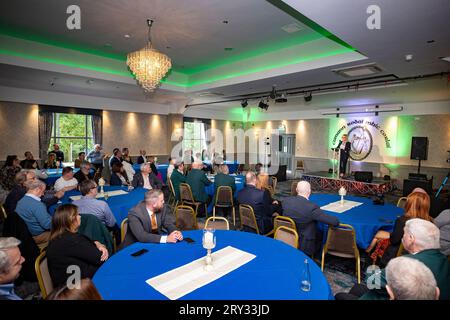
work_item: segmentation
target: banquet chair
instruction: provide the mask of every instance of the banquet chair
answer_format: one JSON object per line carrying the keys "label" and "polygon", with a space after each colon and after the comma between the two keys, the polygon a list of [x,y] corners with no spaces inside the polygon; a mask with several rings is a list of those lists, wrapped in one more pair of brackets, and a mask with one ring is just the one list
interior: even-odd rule
{"label": "banquet chair", "polygon": [[405,208],[406,200],[407,202],[407,197],[403,197],[399,198],[399,199],[397,203],[397,207],[404,208]]}
{"label": "banquet chair", "polygon": [[295,181],[293,182],[292,182],[291,186],[291,190],[290,195],[293,196],[297,196],[297,189],[296,191],[297,185],[299,181]]}
{"label": "banquet chair", "polygon": [[272,186],[269,185],[265,187],[270,193],[273,199],[275,192]]}
{"label": "banquet chair", "polygon": [[296,230],[296,225],[293,219],[289,217],[285,216],[276,216],[273,221],[273,226],[274,224],[273,230],[266,234],[266,236],[270,236],[274,234],[277,229],[278,228],[282,226],[290,228]]}
{"label": "banquet chair", "polygon": [[241,204],[239,206],[239,211],[241,224],[241,228],[248,228],[255,231],[258,235],[260,232],[257,224],[256,219],[253,208],[249,205]]}
{"label": "banquet chair", "polygon": [[35,262],[35,269],[38,282],[42,297],[44,300],[54,289],[53,283],[50,275],[47,260],[46,251],[43,251],[37,258]]}
{"label": "banquet chair", "polygon": [[209,228],[217,229],[222,230],[230,230],[229,225],[229,223],[227,219],[223,217],[216,217],[212,216],[214,217],[210,217],[206,220],[204,228],[206,229]]}
{"label": "banquet chair", "polygon": [[121,226],[121,242],[123,242],[125,238],[126,232],[127,234],[128,224],[128,218],[126,218],[122,221]]}
{"label": "banquet chair", "polygon": [[396,257],[402,256],[405,252],[405,250],[403,244],[404,243],[400,243],[399,249],[398,250],[396,254]]}
{"label": "banquet chair", "polygon": [[170,193],[168,201],[169,206],[174,207],[175,207],[178,205],[178,201],[176,198],[176,197],[173,185],[169,177],[167,180]]}
{"label": "banquet chair", "polygon": [[5,221],[7,219],[7,215],[6,210],[5,210],[3,205],[1,203],[0,206],[0,221]]}
{"label": "banquet chair", "polygon": [[237,224],[236,223],[235,214],[235,209],[234,205],[232,188],[228,186],[219,186],[216,192],[215,201],[213,209],[213,217],[215,217],[216,207],[221,208],[230,208],[232,209],[233,221],[233,225]]}
{"label": "banquet chair", "polygon": [[330,254],[336,256],[346,258],[352,258],[356,259],[356,269],[358,284],[360,283],[360,258],[359,251],[356,244],[356,234],[354,229],[351,225],[345,224],[341,224],[336,227],[329,227],[327,239],[322,251],[322,255],[321,270],[324,271],[325,258],[326,254]]}
{"label": "banquet chair", "polygon": [[205,214],[207,217],[207,205],[206,203],[196,202],[193,196],[191,188],[189,184],[185,183],[180,183],[180,193],[181,205],[187,205],[195,207],[195,214],[198,215],[198,211],[199,207],[203,204],[205,207]]}
{"label": "banquet chair", "polygon": [[298,247],[299,237],[297,232],[295,229],[284,226],[281,226],[277,228],[275,232],[274,239],[279,240],[297,249],[298,249]]}
{"label": "banquet chair", "polygon": [[175,208],[176,226],[179,230],[194,230],[198,229],[198,225],[196,215],[192,207],[184,205],[179,205]]}
{"label": "banquet chair", "polygon": [[272,195],[274,196],[276,192],[277,182],[277,178],[274,176],[272,176],[271,179],[271,185],[273,189],[273,193]]}
{"label": "banquet chair", "polygon": [[302,160],[297,160],[296,162],[296,166],[294,176],[295,179],[297,171],[302,171],[304,174],[305,170],[304,161]]}

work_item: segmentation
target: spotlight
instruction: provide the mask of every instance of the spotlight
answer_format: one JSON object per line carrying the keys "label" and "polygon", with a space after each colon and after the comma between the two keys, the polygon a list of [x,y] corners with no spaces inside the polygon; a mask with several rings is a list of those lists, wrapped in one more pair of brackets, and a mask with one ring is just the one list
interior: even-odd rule
{"label": "spotlight", "polygon": [[242,108],[246,108],[248,105],[248,101],[246,100],[242,100],[241,104]]}
{"label": "spotlight", "polygon": [[[336,113],[336,118],[339,118],[339,113]],[[338,111],[341,109],[339,108],[335,109]]]}
{"label": "spotlight", "polygon": [[310,102],[312,99],[312,93],[310,92],[308,93],[306,93],[304,97],[305,102]]}
{"label": "spotlight", "polygon": [[286,94],[284,93],[282,94],[275,99],[275,102],[278,103],[286,103],[287,101]]}
{"label": "spotlight", "polygon": [[258,107],[262,109],[267,111],[269,107],[269,104],[267,103],[265,103],[261,100],[258,105]]}
{"label": "spotlight", "polygon": [[[379,114],[379,113],[377,110],[375,113],[375,116],[378,116]],[[375,109],[378,109],[380,107],[377,105],[376,104]]]}
{"label": "spotlight", "polygon": [[276,85],[272,86],[272,90],[269,96],[271,99],[276,99],[277,95],[275,87],[275,86]]}

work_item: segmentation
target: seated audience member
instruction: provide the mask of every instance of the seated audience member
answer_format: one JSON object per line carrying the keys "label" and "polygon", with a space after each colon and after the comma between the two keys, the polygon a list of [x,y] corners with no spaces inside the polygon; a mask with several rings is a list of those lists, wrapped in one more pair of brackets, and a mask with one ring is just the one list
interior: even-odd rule
{"label": "seated audience member", "polygon": [[24,153],[25,159],[20,162],[20,165],[22,169],[39,169],[39,165],[38,164],[36,159],[35,161],[33,154],[29,151],[27,151]]}
{"label": "seated audience member", "polygon": [[18,201],[15,211],[23,219],[27,226],[37,245],[42,249],[47,245],[50,236],[51,218],[44,203],[42,203],[41,198],[44,194],[46,187],[45,183],[44,183],[39,180],[33,180],[25,182],[25,187],[27,188],[27,192],[23,198]]}
{"label": "seated audience member", "polygon": [[125,147],[123,148],[122,149],[122,161],[125,161],[132,165],[133,165],[133,163],[130,155],[129,154],[129,148]]}
{"label": "seated audience member", "polygon": [[[35,170],[23,170],[16,174],[16,185],[10,192],[6,198],[4,205],[5,210],[8,214],[14,212],[16,208],[18,201],[23,198],[27,191],[25,186],[25,182],[30,181],[36,180]],[[64,195],[64,191],[62,190],[58,192],[46,191],[41,199],[47,207],[57,203]]]}
{"label": "seated audience member", "polygon": [[83,161],[80,165],[80,170],[74,174],[74,178],[78,181],[78,184],[86,180],[92,180],[94,179],[94,175],[91,171],[91,165],[89,162],[85,161]]}
{"label": "seated audience member", "polygon": [[110,168],[112,169],[113,165],[117,163],[117,164],[122,163],[122,154],[119,148],[114,148],[113,151],[113,156],[110,158],[109,163]]}
{"label": "seated audience member", "polygon": [[156,176],[158,175],[158,171],[156,166],[155,163],[155,158],[154,156],[150,156],[148,159],[148,161],[151,167],[152,171],[155,175]]}
{"label": "seated audience member", "polygon": [[137,164],[139,164],[146,163],[147,161],[146,155],[146,151],[142,149],[140,151],[139,149],[140,155],[137,160]]}
{"label": "seated audience member", "polygon": [[76,189],[78,185],[78,181],[77,180],[74,176],[72,167],[64,167],[62,170],[62,176],[56,180],[55,185],[54,183],[54,188],[56,191],[65,190],[63,191],[68,191]]}
{"label": "seated audience member", "polygon": [[253,209],[260,234],[265,234],[269,232],[273,229],[273,225],[272,214],[270,210],[270,200],[267,196],[263,191],[256,188],[257,178],[254,172],[250,171],[246,173],[246,187],[238,192],[238,203],[243,204],[250,205]]}
{"label": "seated audience member", "polygon": [[[211,199],[205,192],[205,186],[210,185],[211,183],[206,176],[204,171],[202,171],[203,165],[202,161],[197,161],[192,164],[192,169],[188,174],[186,179],[186,183],[190,185],[192,192],[194,198],[196,202],[199,202],[208,204]],[[205,206],[200,206],[203,208]]]}
{"label": "seated audience member", "polygon": [[202,161],[201,154],[202,153],[197,152],[199,153],[196,153],[194,158],[194,162],[197,161]]}
{"label": "seated audience member", "polygon": [[215,205],[216,194],[217,196],[217,191],[220,186],[226,186],[231,187],[232,191],[233,198],[236,190],[236,186],[234,177],[229,175],[229,169],[227,165],[222,163],[219,167],[219,173],[215,176],[214,183],[214,188],[215,192],[214,195],[213,202]]}
{"label": "seated audience member", "polygon": [[164,204],[164,196],[161,190],[157,189],[153,189],[146,192],[144,200],[130,210],[128,214],[128,229],[122,246],[125,247],[135,242],[152,243],[175,243],[183,240],[182,232],[176,230],[175,217],[170,207]]}
{"label": "seated audience member", "polygon": [[60,146],[59,145],[55,143],[55,144],[53,145],[54,149],[48,153],[54,153],[56,156],[56,161],[60,162],[60,163],[64,162],[64,153],[60,150]]}
{"label": "seated audience member", "polygon": [[389,262],[386,268],[386,289],[391,300],[439,300],[439,288],[438,288],[433,274],[427,266],[418,260],[407,257],[398,257]]}
{"label": "seated audience member", "polygon": [[68,287],[67,284],[61,287],[54,289],[51,294],[47,296],[46,300],[103,300],[100,294],[97,289],[89,278],[85,278],[80,281],[80,286],[78,287],[76,286],[72,288],[72,286]]}
{"label": "seated audience member", "polygon": [[122,163],[124,170],[126,173],[129,181],[132,181],[134,177],[135,173],[135,171],[132,165],[133,164],[127,161],[128,160],[123,159]]}
{"label": "seated audience member", "polygon": [[339,226],[339,221],[336,217],[327,214],[322,211],[319,206],[309,200],[311,193],[311,187],[308,181],[300,181],[296,186],[297,196],[292,196],[283,200],[283,209],[284,215],[290,217],[295,221],[299,238],[299,249],[303,251],[310,256],[318,254],[320,249],[323,237],[317,226],[317,222],[321,222],[333,226]]}
{"label": "seated audience member", "polygon": [[19,276],[22,266],[22,265],[25,260],[22,256],[19,247],[21,241],[13,237],[0,237],[0,300],[22,300],[14,291],[14,282]]}
{"label": "seated audience member", "polygon": [[270,200],[271,205],[270,206],[271,213],[273,214],[277,213],[278,215],[282,215],[282,206],[280,202],[272,197],[272,195],[268,187],[269,187],[269,176],[266,172],[261,172],[257,177],[257,182],[256,187],[266,193],[266,198],[267,196]]}
{"label": "seated audience member", "polygon": [[57,163],[56,156],[56,154],[54,153],[50,153],[49,152],[48,157],[47,161],[44,164],[44,169],[57,169],[59,167]]}
{"label": "seated audience member", "polygon": [[167,160],[169,160],[169,165],[167,171],[167,179],[170,179],[172,173],[174,169],[174,164],[176,163],[176,159],[171,157]]}
{"label": "seated audience member", "polygon": [[194,163],[194,159],[192,155],[192,150],[185,150],[184,152],[183,161],[185,164],[186,165],[190,165]]}
{"label": "seated audience member", "polygon": [[95,144],[94,146],[94,150],[90,151],[88,155],[87,154],[87,159],[94,167],[97,171],[101,172],[103,168],[103,161],[106,155],[105,154],[102,150],[102,148],[100,144]]}
{"label": "seated audience member", "polygon": [[81,164],[85,161],[86,156],[85,152],[80,152],[78,153],[78,157],[79,158],[75,159],[74,163],[74,167],[76,168],[80,168]]}
{"label": "seated audience member", "polygon": [[6,161],[4,165],[0,170],[0,182],[1,186],[4,190],[9,191],[14,187],[15,183],[15,177],[18,172],[22,170],[20,166],[18,157],[15,155],[8,155]]}
{"label": "seated audience member", "polygon": [[263,166],[261,163],[257,163],[255,166],[255,172],[257,176],[260,174]]}
{"label": "seated audience member", "polygon": [[115,185],[119,186],[123,185],[125,186],[129,186],[130,184],[122,163],[114,163],[112,167],[112,171],[110,180],[110,184],[111,186]]}
{"label": "seated audience member", "polygon": [[180,191],[179,187],[181,183],[185,183],[186,181],[186,176],[184,176],[184,162],[180,160],[177,160],[174,165],[174,169],[170,178],[174,191],[176,199],[176,200],[180,201]]}
{"label": "seated audience member", "polygon": [[415,218],[423,219],[429,221],[433,220],[429,217],[430,201],[430,197],[424,192],[412,192],[407,198],[405,206],[405,214],[397,219],[396,219],[393,232],[391,233],[381,230],[377,232],[371,244],[365,251],[370,252],[376,244],[378,246],[371,256],[374,263],[378,257],[382,257],[380,261],[380,266],[385,267],[390,259],[394,258],[398,251],[403,236],[404,226],[407,220]]}
{"label": "seated audience member", "polygon": [[108,259],[108,250],[104,245],[97,241],[93,241],[84,235],[77,233],[81,220],[77,207],[72,204],[63,204],[57,208],[52,219],[52,225],[50,239],[47,250],[48,268],[54,287],[58,287],[67,283],[67,279],[71,274],[67,273],[68,267],[74,265],[80,268],[81,278],[92,278],[100,265]]}
{"label": "seated audience member", "polygon": [[440,249],[443,254],[447,256],[450,256],[450,209],[446,209],[441,212],[434,220],[435,225],[440,229]]}
{"label": "seated audience member", "polygon": [[[440,300],[446,300],[450,299],[450,265],[446,256],[440,252],[439,237],[440,239],[439,229],[431,222],[421,219],[416,218],[406,221],[402,242],[405,249],[409,254],[404,256],[420,261],[428,267],[433,274],[440,292]],[[386,288],[386,278],[385,269],[381,269],[379,289],[369,289],[366,285],[362,284],[356,285],[351,289],[349,293],[339,293],[335,296],[337,300],[353,300],[357,299],[368,300],[390,299]],[[366,283],[370,283],[370,278],[368,278]]]}
{"label": "seated audience member", "polygon": [[80,185],[80,191],[82,195],[81,199],[73,201],[72,204],[76,205],[80,214],[92,214],[96,216],[101,222],[107,226],[109,230],[118,229],[115,218],[108,204],[104,201],[95,199],[98,193],[97,183],[93,180],[84,180]]}
{"label": "seated audience member", "polygon": [[140,165],[140,173],[136,174],[132,182],[132,186],[136,188],[141,187],[149,190],[152,189],[161,189],[162,187],[162,183],[156,176],[152,171],[151,167],[149,163],[144,163]]}

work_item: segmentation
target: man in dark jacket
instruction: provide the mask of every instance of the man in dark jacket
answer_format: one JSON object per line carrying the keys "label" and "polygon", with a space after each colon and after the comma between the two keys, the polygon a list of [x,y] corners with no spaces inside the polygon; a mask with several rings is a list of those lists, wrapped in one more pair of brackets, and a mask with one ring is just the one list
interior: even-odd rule
{"label": "man in dark jacket", "polygon": [[309,197],[311,193],[311,187],[308,181],[300,181],[297,185],[297,196],[289,197],[283,201],[283,209],[284,215],[292,218],[296,223],[297,231],[300,239],[299,248],[307,254],[311,256],[318,253],[318,252],[322,238],[321,234],[317,227],[317,222],[320,222],[334,226],[339,225],[339,220],[335,217],[325,213],[313,202],[309,201]]}
{"label": "man in dark jacket", "polygon": [[144,163],[140,166],[141,170],[140,173],[135,174],[133,178],[132,185],[134,187],[142,187],[148,189],[161,189],[162,187],[162,183],[156,176],[152,171],[149,163]]}
{"label": "man in dark jacket", "polygon": [[216,200],[217,191],[219,187],[223,186],[227,186],[231,188],[232,190],[232,195],[234,198],[234,194],[236,190],[236,186],[234,177],[229,175],[229,169],[227,165],[222,163],[219,167],[219,173],[215,176],[214,183],[214,193],[213,204],[215,204]]}
{"label": "man in dark jacket", "polygon": [[184,169],[184,162],[179,160],[174,165],[174,169],[170,177],[174,191],[176,199],[180,202],[180,191],[179,187],[181,183],[185,183],[186,181],[186,176],[183,175]]}
{"label": "man in dark jacket", "polygon": [[256,173],[249,171],[246,175],[246,187],[238,193],[238,204],[245,204],[251,206],[253,209],[258,227],[260,234],[265,234],[269,232],[273,229],[273,225],[272,216],[270,209],[271,202],[270,199],[265,192],[256,188]]}
{"label": "man in dark jacket", "polygon": [[176,230],[175,219],[174,215],[169,206],[164,206],[164,196],[161,190],[154,189],[146,192],[144,200],[130,210],[128,214],[128,229],[122,246],[125,247],[135,242],[154,243],[175,243],[183,240],[182,232]]}
{"label": "man in dark jacket", "polygon": [[[211,183],[206,176],[204,171],[202,171],[203,166],[203,162],[194,162],[192,165],[192,170],[188,174],[186,179],[186,183],[190,185],[195,201],[204,203],[208,203],[210,199],[205,191],[205,186],[210,185]],[[203,207],[205,206],[200,206]]]}

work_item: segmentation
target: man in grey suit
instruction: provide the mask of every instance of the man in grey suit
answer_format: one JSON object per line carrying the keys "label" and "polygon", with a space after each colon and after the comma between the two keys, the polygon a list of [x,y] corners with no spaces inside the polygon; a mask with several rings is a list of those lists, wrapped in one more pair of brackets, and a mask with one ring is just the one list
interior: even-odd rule
{"label": "man in grey suit", "polygon": [[320,248],[320,244],[323,237],[317,228],[317,223],[320,222],[330,225],[335,226],[339,225],[339,220],[335,217],[325,213],[314,203],[309,200],[309,197],[311,193],[311,187],[308,181],[300,181],[297,185],[297,196],[289,197],[283,201],[283,215],[290,217],[295,221],[300,240],[299,247],[300,249],[310,256],[317,253],[316,251]]}
{"label": "man in grey suit", "polygon": [[140,173],[135,174],[133,178],[132,185],[134,188],[138,187],[142,187],[150,190],[151,189],[161,189],[162,187],[162,183],[156,176],[152,171],[150,165],[147,161],[146,163],[142,163],[140,167],[141,171]]}
{"label": "man in grey suit", "polygon": [[128,227],[126,235],[122,244],[123,248],[135,242],[152,243],[175,243],[183,240],[182,233],[176,229],[175,218],[173,213],[169,206],[164,206],[164,196],[161,190],[157,189],[152,189],[145,194],[144,200],[130,210],[128,214]]}

